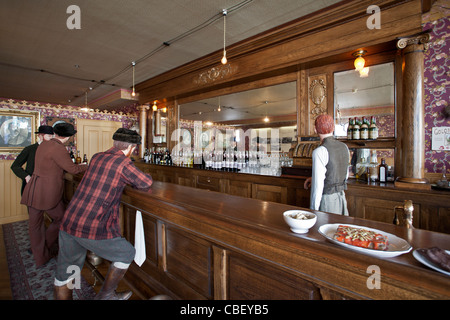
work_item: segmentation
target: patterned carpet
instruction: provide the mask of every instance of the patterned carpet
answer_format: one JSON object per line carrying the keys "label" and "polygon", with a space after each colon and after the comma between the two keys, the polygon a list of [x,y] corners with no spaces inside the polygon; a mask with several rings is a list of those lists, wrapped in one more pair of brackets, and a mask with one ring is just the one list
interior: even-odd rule
{"label": "patterned carpet", "polygon": [[[53,300],[53,285],[56,267],[56,260],[53,259],[43,266],[39,268],[36,267],[32,254],[28,252],[30,246],[28,230],[28,221],[17,222],[3,225],[4,239],[10,279],[12,295],[14,300]],[[95,296],[95,292],[85,279],[81,278],[81,289],[75,289],[73,296],[74,300],[90,300]]]}

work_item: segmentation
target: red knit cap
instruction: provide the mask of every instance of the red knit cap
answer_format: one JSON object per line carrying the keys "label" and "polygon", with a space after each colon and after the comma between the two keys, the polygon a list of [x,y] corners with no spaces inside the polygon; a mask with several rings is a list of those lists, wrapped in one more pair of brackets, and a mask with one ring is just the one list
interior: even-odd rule
{"label": "red knit cap", "polygon": [[326,114],[321,114],[323,115],[318,116],[315,121],[315,127],[318,134],[328,134],[333,132],[335,127],[334,120],[330,115]]}

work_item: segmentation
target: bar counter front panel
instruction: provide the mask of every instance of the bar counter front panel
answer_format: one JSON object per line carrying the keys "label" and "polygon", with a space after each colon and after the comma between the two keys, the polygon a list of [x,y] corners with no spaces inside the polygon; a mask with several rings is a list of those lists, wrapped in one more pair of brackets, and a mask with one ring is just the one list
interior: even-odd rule
{"label": "bar counter front panel", "polygon": [[[150,191],[144,192],[127,187],[122,197],[122,228],[124,236],[133,244],[136,210],[142,211],[146,242],[146,262],[140,267],[133,263],[125,277],[143,299],[159,294],[166,294],[175,299],[393,299],[450,299],[450,278],[423,265],[414,258],[411,252],[390,259],[382,259],[362,254],[327,241],[318,231],[319,226],[330,223],[354,224],[381,230],[395,235],[408,241],[414,249],[436,246],[448,250],[450,242],[450,235],[423,230],[407,228],[369,220],[317,212],[318,220],[308,233],[303,235],[293,233],[283,220],[282,212],[299,207],[274,202],[252,199],[169,183],[155,181]],[[65,200],[69,201],[82,177],[66,175]],[[379,267],[378,288],[370,286],[373,266]]]}

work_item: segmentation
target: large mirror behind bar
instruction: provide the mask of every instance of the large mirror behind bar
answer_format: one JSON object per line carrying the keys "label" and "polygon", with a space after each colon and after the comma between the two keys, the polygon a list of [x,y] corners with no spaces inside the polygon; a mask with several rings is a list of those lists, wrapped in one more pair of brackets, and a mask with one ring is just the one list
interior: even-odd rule
{"label": "large mirror behind bar", "polygon": [[395,133],[395,104],[394,63],[391,62],[368,67],[368,74],[362,76],[357,70],[350,70],[334,73],[334,105],[336,124],[336,130],[335,134],[339,137],[346,137],[349,120],[357,118],[360,122],[364,116],[370,121],[371,117],[375,117],[376,123],[378,127],[378,137],[394,137]]}
{"label": "large mirror behind bar", "polygon": [[[297,96],[296,81],[284,83],[200,100],[179,105],[179,127],[182,131],[181,136],[183,141],[190,141],[187,147],[192,149],[194,161],[196,152],[202,152],[206,167],[210,166],[217,170],[220,165],[218,159],[213,159],[214,163],[208,162],[213,157],[226,159],[232,157],[236,160],[231,164],[221,164],[228,166],[238,166],[239,171],[243,172],[279,175],[279,167],[293,164],[288,153],[296,146],[297,126]],[[262,168],[272,168],[268,171]],[[274,167],[273,162],[278,163]],[[183,146],[186,150],[186,143]]]}
{"label": "large mirror behind bar", "polygon": [[[361,140],[383,140],[395,138],[395,87],[394,64],[393,62],[371,66],[367,68],[368,73],[361,75],[357,70],[350,70],[334,73],[334,109],[336,125],[335,133],[337,137],[360,141],[358,148],[350,148],[351,158],[349,177],[367,181],[393,181],[395,160],[393,148],[372,147]],[[364,118],[366,122],[365,137],[363,139],[362,130],[356,135],[352,130],[348,131],[348,127],[356,122],[361,129]],[[382,160],[386,163],[388,169],[386,177],[381,180],[377,173]],[[370,135],[370,123],[373,118],[379,133],[374,136]]]}

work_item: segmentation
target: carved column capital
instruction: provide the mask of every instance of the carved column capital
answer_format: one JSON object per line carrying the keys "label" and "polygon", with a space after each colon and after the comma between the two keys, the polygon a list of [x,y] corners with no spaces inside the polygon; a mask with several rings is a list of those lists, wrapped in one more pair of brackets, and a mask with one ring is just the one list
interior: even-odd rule
{"label": "carved column capital", "polygon": [[140,112],[144,112],[150,109],[150,106],[146,105],[139,105],[138,108]]}
{"label": "carved column capital", "polygon": [[429,29],[426,31],[407,37],[399,38],[397,42],[397,48],[399,49],[403,49],[410,45],[418,44],[422,44],[424,45],[424,49],[427,50],[430,39],[431,38]]}

